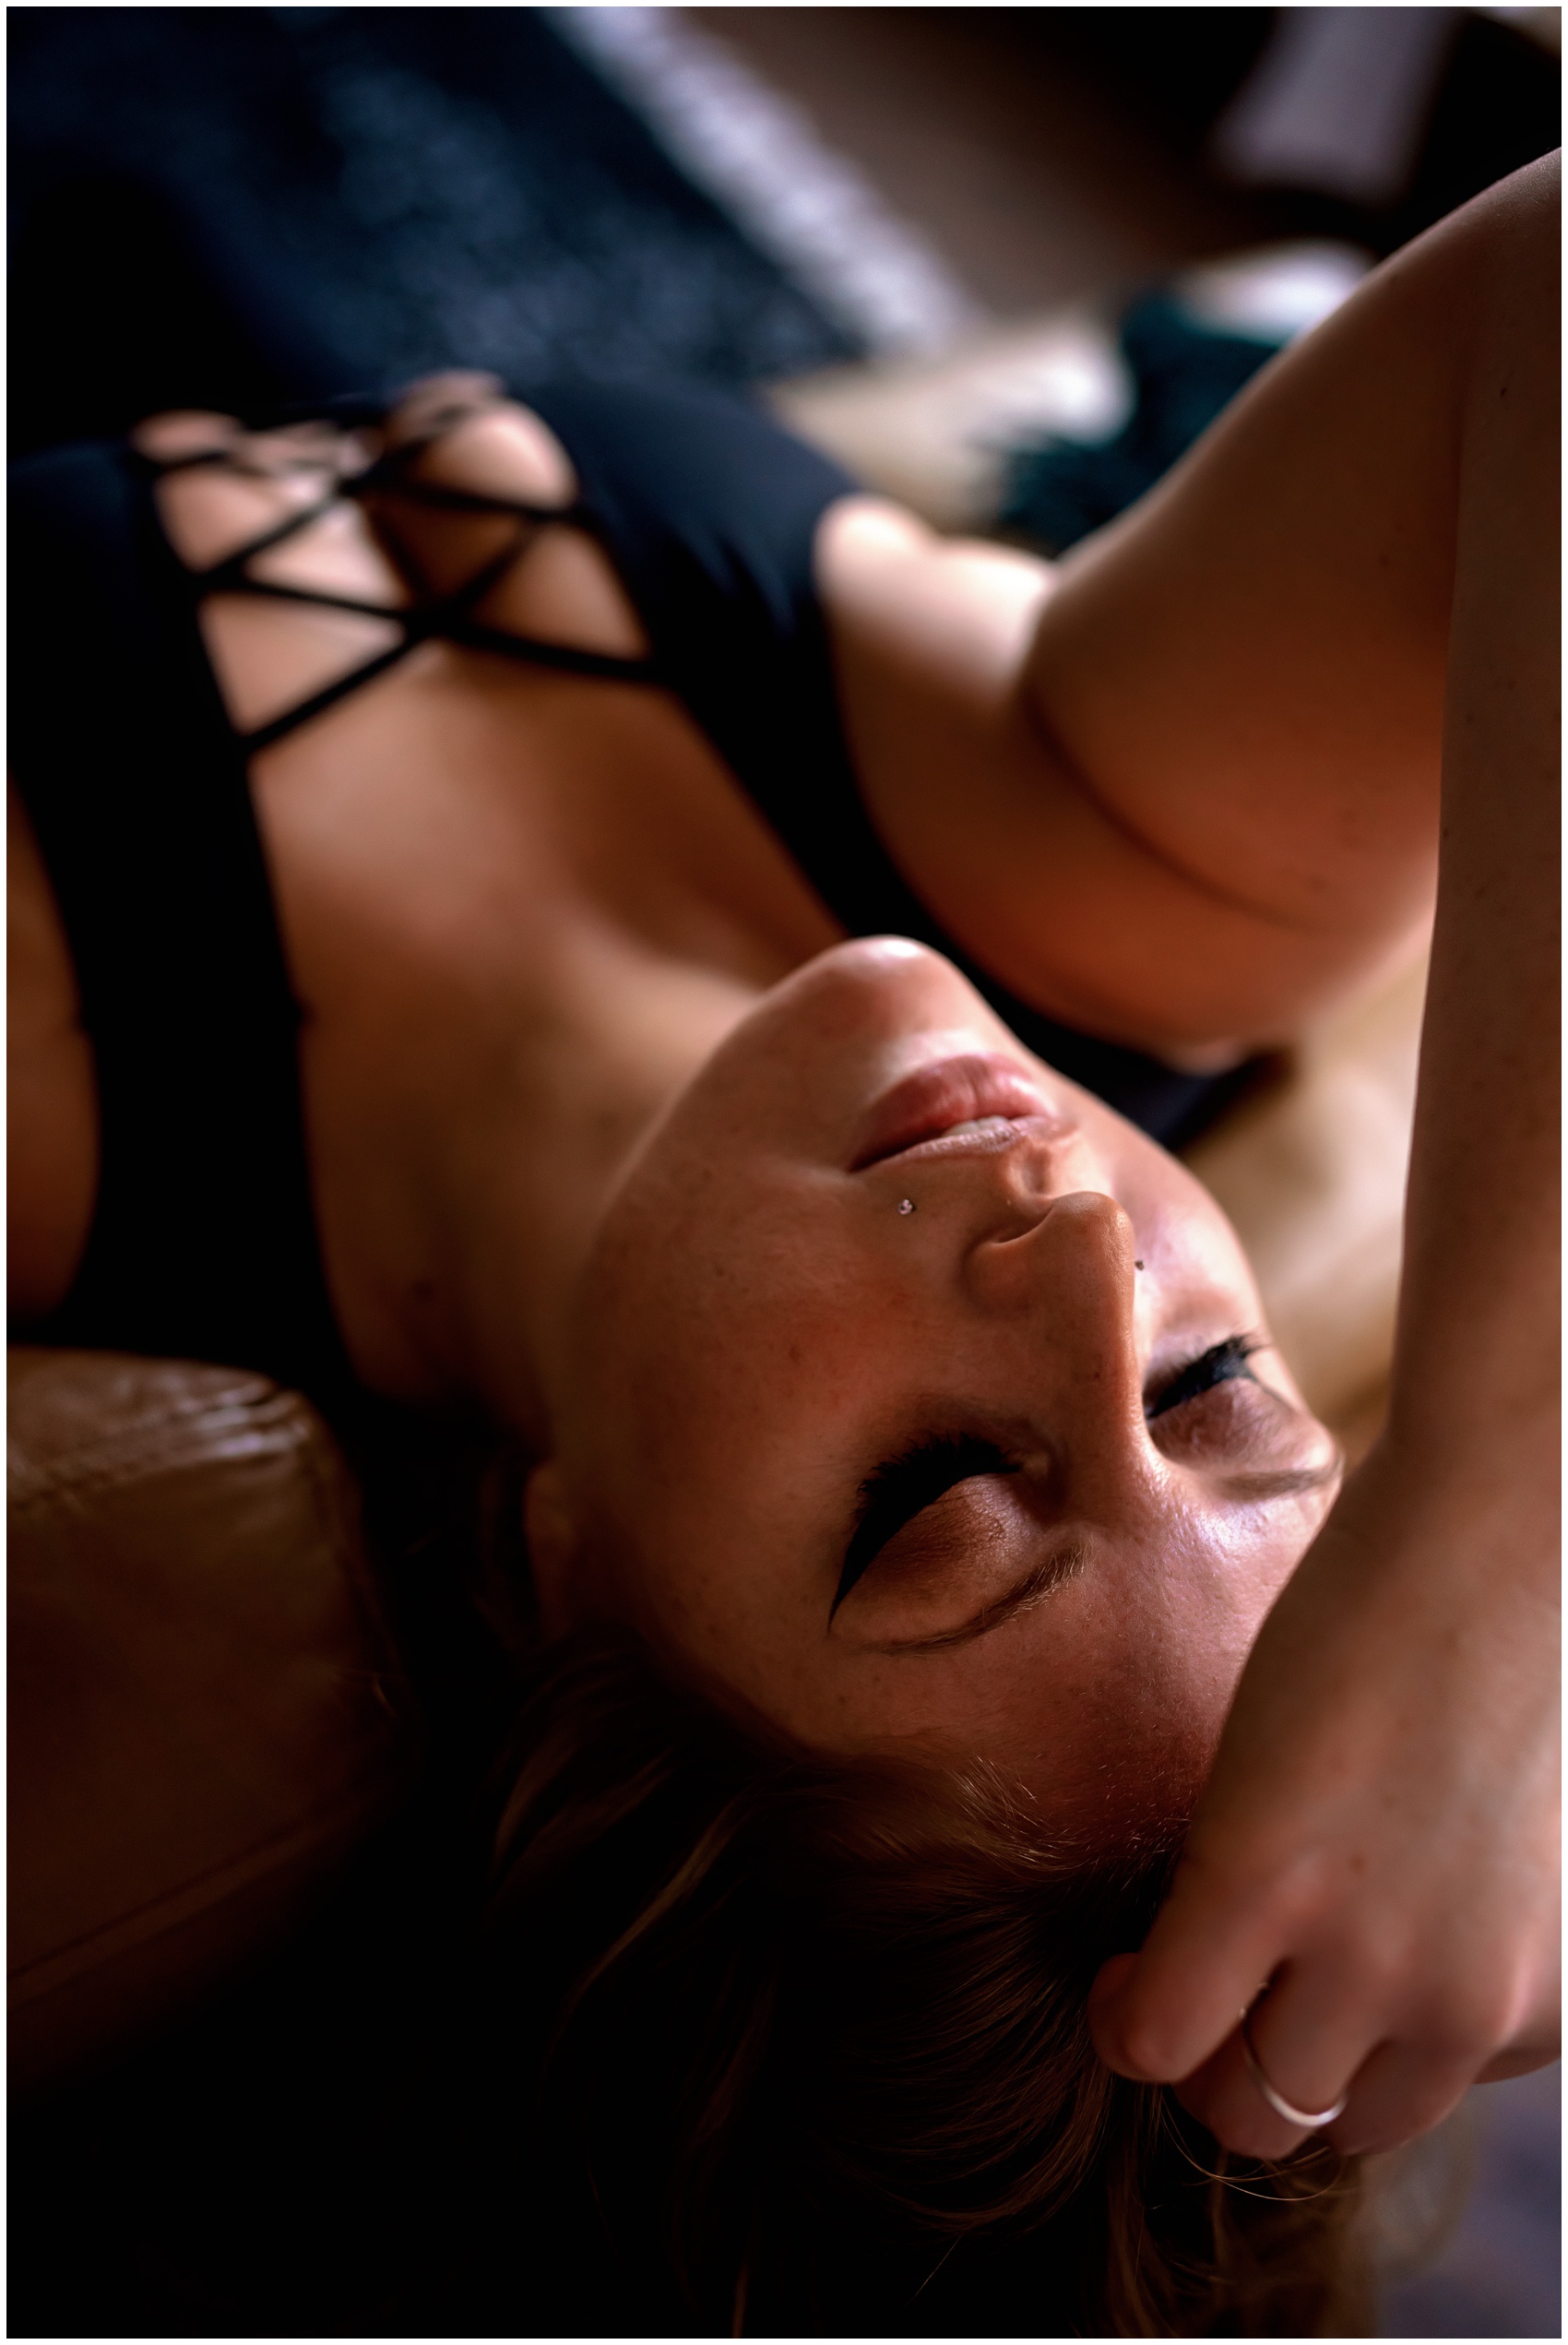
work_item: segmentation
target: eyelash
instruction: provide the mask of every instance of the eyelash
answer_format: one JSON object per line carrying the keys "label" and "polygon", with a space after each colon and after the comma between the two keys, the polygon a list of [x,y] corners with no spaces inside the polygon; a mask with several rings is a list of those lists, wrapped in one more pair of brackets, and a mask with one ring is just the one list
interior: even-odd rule
{"label": "eyelash", "polygon": [[1145,1420],[1148,1422],[1225,1382],[1243,1377],[1253,1380],[1247,1362],[1263,1346],[1255,1338],[1231,1337],[1214,1346],[1176,1373],[1145,1408]]}
{"label": "eyelash", "polygon": [[[962,1482],[985,1475],[1015,1473],[1019,1470],[994,1444],[968,1435],[934,1435],[920,1441],[900,1455],[879,1465],[861,1485],[861,1509],[849,1545],[829,1618],[903,1524]],[[1262,1346],[1253,1338],[1231,1337],[1214,1346],[1174,1374],[1144,1412],[1148,1422],[1227,1381],[1251,1375],[1246,1362]]]}
{"label": "eyelash", "polygon": [[861,1484],[861,1511],[849,1545],[833,1608],[835,1612],[877,1555],[903,1526],[958,1483],[982,1475],[1016,1473],[1019,1469],[993,1444],[969,1435],[936,1435],[920,1441],[895,1458],[884,1462]]}

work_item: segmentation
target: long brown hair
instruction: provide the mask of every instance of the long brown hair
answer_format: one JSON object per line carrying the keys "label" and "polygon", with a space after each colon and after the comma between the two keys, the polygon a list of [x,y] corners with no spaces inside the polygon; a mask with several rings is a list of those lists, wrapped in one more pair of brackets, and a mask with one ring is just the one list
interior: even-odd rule
{"label": "long brown hair", "polygon": [[667,2324],[719,2334],[1368,2334],[1356,2167],[1320,2145],[1270,2168],[1228,2159],[1165,2092],[1114,2078],[1095,2057],[1084,2018],[1088,1985],[1104,1956],[1140,1942],[1169,1875],[1172,1846],[1144,1844],[1108,1860],[1049,1841],[996,1780],[899,1762],[829,1759],[728,1715],[671,1681],[626,1632],[596,1629],[539,1653],[532,1663],[496,1845],[492,1949],[497,1990],[529,2015],[536,2137],[582,2174],[612,2253],[667,2289]]}

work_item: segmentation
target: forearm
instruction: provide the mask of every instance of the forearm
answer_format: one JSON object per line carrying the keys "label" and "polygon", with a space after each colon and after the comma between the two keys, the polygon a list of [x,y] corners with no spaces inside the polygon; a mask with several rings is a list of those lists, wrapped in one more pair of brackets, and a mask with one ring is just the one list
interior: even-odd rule
{"label": "forearm", "polygon": [[[1110,2062],[1130,2074],[1182,2080],[1182,2096],[1230,2149],[1282,2156],[1308,2130],[1259,2090],[1258,2067],[1299,2112],[1347,2102],[1330,2135],[1342,2150],[1385,2149],[1435,2124],[1476,2077],[1511,2073],[1553,2056],[1559,1994],[1557,1696],[1552,1618],[1556,1588],[1556,174],[1533,171],[1488,199],[1492,279],[1457,351],[1456,530],[1444,708],[1442,867],[1407,1224],[1407,1256],[1389,1432],[1354,1475],[1265,1625],[1241,1680],[1171,1896],[1140,1957],[1108,1968],[1096,2003],[1096,2036]],[[1273,1984],[1245,2047],[1235,2023],[1265,1978]]]}
{"label": "forearm", "polygon": [[1536,1479],[1544,1509],[1550,1506],[1555,1457],[1558,1261],[1558,554],[1556,542],[1558,413],[1554,189],[1535,185],[1515,196],[1521,216],[1473,351],[1461,434],[1458,541],[1445,707],[1440,882],[1407,1217],[1406,1262],[1388,1443],[1414,1473],[1455,1493],[1498,1476]]}

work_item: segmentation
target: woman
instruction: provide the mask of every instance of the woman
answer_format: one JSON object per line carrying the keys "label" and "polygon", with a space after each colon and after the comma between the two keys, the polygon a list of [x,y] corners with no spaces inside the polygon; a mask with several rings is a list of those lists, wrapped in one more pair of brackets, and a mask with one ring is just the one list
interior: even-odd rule
{"label": "woman", "polygon": [[[600,1911],[580,1973],[611,1984],[705,1884],[745,1810],[820,1919],[890,1851],[877,1943],[952,1914],[966,1847],[1039,1916],[1047,1876],[1146,1868],[1197,1813],[1148,1944],[1099,1978],[1095,2038],[1112,2069],[1169,2082],[1230,2150],[1277,2160],[1321,2128],[1339,2153],[1385,2147],[1435,2122],[1472,2079],[1550,2057],[1551,918],[1550,336],[1555,166],[1522,173],[1406,250],[1257,383],[1158,492],[1056,570],[992,547],[949,546],[803,453],[698,404],[562,392],[518,409],[458,378],[419,392],[391,417],[380,462],[346,431],[253,438],[215,417],[160,418],[138,440],[155,480],[102,453],[42,458],[26,482],[20,578],[36,584],[16,761],[33,830],[18,816],[12,1271],[21,1310],[49,1335],[243,1356],[305,1382],[348,1422],[357,1388],[422,1410],[481,1410],[529,1446],[528,1550],[548,1638],[619,1624],[657,1661],[709,1787],[685,1814],[688,1858]],[[1390,1431],[1348,1485],[1268,1342],[1246,1265],[1214,1206],[1105,1096],[1170,1133],[1213,1080],[1409,948],[1431,911],[1437,919]],[[650,1713],[606,1658],[546,1665],[503,1842],[513,1893],[553,1886],[648,1802]],[[1038,2111],[958,2128],[902,2184],[883,2079],[871,2184],[946,2236],[1060,2208],[1089,2172],[1111,2103],[1067,2057],[1078,2164],[1052,2173]],[[744,2134],[746,2093],[820,1996],[753,2057],[743,1994],[685,2139],[689,2164]],[[1099,2242],[1079,2325],[1187,2321],[1179,2286],[1140,2300],[1124,2229]],[[778,2166],[719,2225],[739,2319]],[[735,1736],[800,1792],[764,1832]],[[1127,1913],[1078,1927],[1061,1996],[1119,1942]],[[61,613],[101,611],[88,691]],[[304,1145],[291,1140],[296,1001]],[[623,1737],[618,1789],[588,1763]]]}

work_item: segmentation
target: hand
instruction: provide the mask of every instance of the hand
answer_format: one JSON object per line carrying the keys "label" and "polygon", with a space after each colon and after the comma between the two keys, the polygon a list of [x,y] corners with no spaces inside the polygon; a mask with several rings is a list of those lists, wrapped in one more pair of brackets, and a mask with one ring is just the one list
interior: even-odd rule
{"label": "hand", "polygon": [[1436,2125],[1473,2081],[1521,2072],[1556,2057],[1559,2019],[1557,1585],[1551,1476],[1498,1473],[1489,1487],[1458,1492],[1398,1462],[1385,1448],[1360,1468],[1269,1617],[1245,1670],[1171,1894],[1141,1953],[1105,1964],[1091,1998],[1091,2029],[1103,2058],[1123,2075],[1181,2084],[1180,2097],[1228,2149],[1256,2157],[1283,2157],[1308,2135],[1268,2106],[1247,2061],[1238,2019],[1270,1982],[1250,2030],[1258,2062],[1277,2092],[1304,2113],[1347,2104],[1325,2133],[1342,2152],[1387,2149]]}

